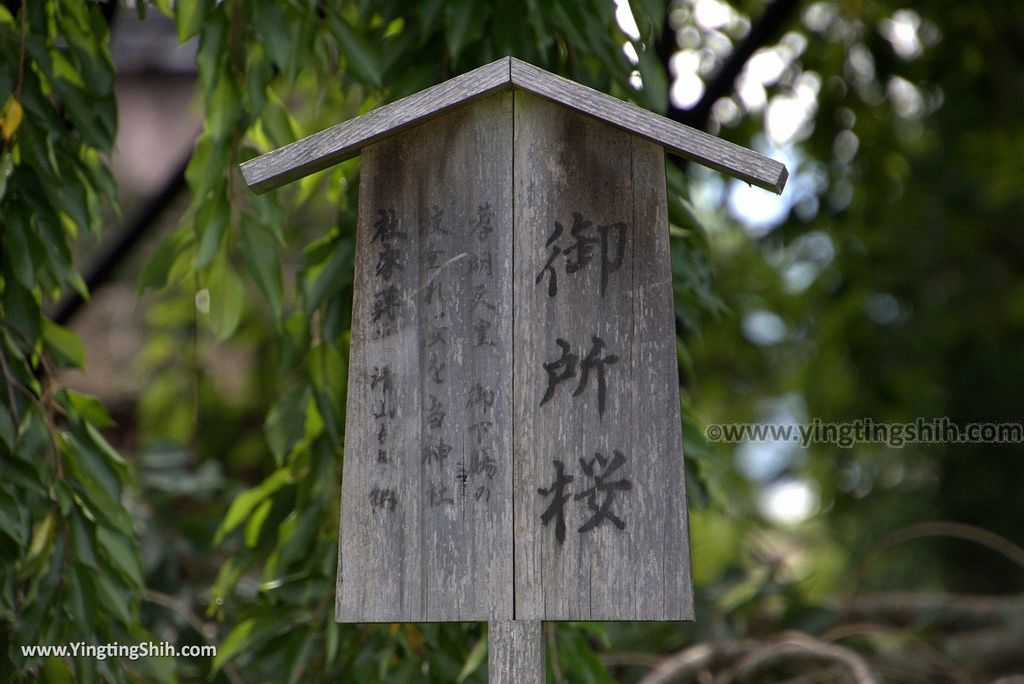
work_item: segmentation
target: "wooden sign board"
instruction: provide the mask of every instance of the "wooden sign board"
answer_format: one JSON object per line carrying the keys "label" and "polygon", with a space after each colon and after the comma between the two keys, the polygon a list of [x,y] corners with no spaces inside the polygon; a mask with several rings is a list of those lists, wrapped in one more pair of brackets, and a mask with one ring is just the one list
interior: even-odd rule
{"label": "wooden sign board", "polygon": [[505,92],[367,147],[362,152],[353,325],[343,479],[338,618],[344,621],[376,622],[512,619],[513,607],[512,288],[513,232],[511,94]]}
{"label": "wooden sign board", "polygon": [[515,220],[513,417],[515,454],[514,490],[516,619],[552,620],[687,620],[693,617],[667,213],[664,152],[657,144],[524,92],[515,93]]}
{"label": "wooden sign board", "polygon": [[685,620],[693,617],[665,187],[664,149],[781,192],[786,169],[769,159],[508,58],[246,163],[242,168],[251,187],[264,190],[362,153],[353,329],[342,494],[338,619],[347,622],[561,620]]}
{"label": "wooden sign board", "polygon": [[356,285],[343,487],[339,616],[348,622],[521,619],[688,619],[692,616],[665,192],[663,151],[652,143],[524,92],[497,94],[363,149]]}

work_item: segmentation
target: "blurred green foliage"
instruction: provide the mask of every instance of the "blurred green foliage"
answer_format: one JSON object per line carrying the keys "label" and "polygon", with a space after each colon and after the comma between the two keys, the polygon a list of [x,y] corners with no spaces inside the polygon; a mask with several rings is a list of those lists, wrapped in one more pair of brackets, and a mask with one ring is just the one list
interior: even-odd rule
{"label": "blurred green foliage", "polygon": [[[135,365],[148,380],[137,404],[138,453],[119,455],[102,435],[112,422],[98,400],[57,386],[56,372],[86,360],[79,338],[45,318],[44,308],[68,288],[85,290],[71,258],[73,244],[98,232],[117,195],[106,164],[117,126],[107,16],[97,4],[70,0],[0,4],[0,345],[5,389],[0,404],[0,671],[16,681],[485,681],[486,629],[480,624],[337,625],[333,605],[358,173],[355,159],[262,197],[248,192],[237,171],[239,162],[508,54],[657,111],[668,111],[670,72],[657,54],[668,14],[679,45],[709,63],[706,79],[764,9],[763,3],[630,2],[640,38],[624,34],[612,2],[477,2],[162,0],[136,8],[173,17],[180,41],[194,40],[205,119],[187,174],[191,203],[177,230],[158,245],[137,278],[149,337]],[[549,672],[572,682],[638,681],[664,653],[698,644],[730,646],[710,653],[753,653],[789,629],[825,639],[843,618],[886,623],[886,611],[837,603],[850,589],[1020,592],[1022,572],[1003,557],[963,541],[912,539],[860,573],[855,564],[889,532],[932,517],[970,523],[1019,542],[1024,510],[1014,473],[1021,445],[816,446],[778,456],[770,473],[753,476],[741,450],[704,441],[704,422],[873,418],[877,422],[948,416],[955,422],[1020,420],[1024,336],[1024,168],[1018,155],[1024,140],[1024,10],[1013,4],[907,6],[887,0],[801,5],[772,49],[784,59],[778,74],[761,82],[765,102],[736,94],[714,111],[713,130],[737,142],[768,150],[773,108],[790,101],[807,105],[788,137],[792,181],[777,216],[753,228],[743,189],[696,169],[669,166],[669,209],[698,622],[691,624],[573,623],[548,626]],[[903,636],[883,632],[846,642],[894,680],[902,667],[928,681],[976,681],[940,664],[951,658],[971,677],[1019,671],[1023,627],[1007,613],[991,617],[1007,638],[955,642],[972,606],[944,601],[904,611]],[[217,659],[24,658],[20,645],[151,641],[219,645]],[[790,527],[766,520],[763,497],[771,486],[788,480],[809,486],[815,505],[808,520]],[[246,361],[230,389],[210,377],[213,358],[225,353]],[[760,681],[776,681],[806,670],[799,663],[768,668]],[[934,644],[926,657],[904,643],[909,637]]]}

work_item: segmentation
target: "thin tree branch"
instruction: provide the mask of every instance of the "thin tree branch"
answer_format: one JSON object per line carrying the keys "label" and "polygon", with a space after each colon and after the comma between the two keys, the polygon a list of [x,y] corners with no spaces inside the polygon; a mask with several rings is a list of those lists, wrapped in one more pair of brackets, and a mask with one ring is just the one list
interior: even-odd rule
{"label": "thin tree branch", "polygon": [[985,547],[1001,555],[1020,567],[1024,569],[1024,549],[1003,537],[980,527],[963,523],[943,521],[934,521],[916,524],[897,530],[884,538],[870,549],[857,569],[848,595],[855,595],[870,565],[890,549],[905,542],[917,539],[931,537],[947,537],[970,541]]}
{"label": "thin tree branch", "polygon": [[[6,389],[10,406],[10,410],[15,426],[16,431],[21,425],[21,418],[17,403],[17,398],[14,391],[15,386],[20,386],[20,382],[13,374],[7,362],[6,351],[0,346],[0,365],[4,376]],[[27,388],[22,390],[27,392]]]}
{"label": "thin tree branch", "polygon": [[712,667],[717,663],[723,664],[757,648],[758,642],[746,640],[737,640],[712,643],[697,643],[663,660],[641,680],[639,684],[668,684],[696,674]]}
{"label": "thin tree branch", "polygon": [[[202,621],[186,604],[174,597],[165,593],[150,589],[144,587],[139,594],[142,599],[169,609],[181,617],[210,645],[215,645],[214,640],[216,633],[215,627]],[[229,662],[223,666],[222,671],[232,684],[244,684],[244,680],[233,664]]]}
{"label": "thin tree branch", "polygon": [[662,658],[650,653],[620,651],[622,652],[611,652],[598,655],[601,661],[606,667],[638,667],[648,669],[652,669],[663,663]]}
{"label": "thin tree branch", "polygon": [[[777,37],[799,5],[801,0],[775,0],[766,6],[764,11],[741,42],[736,47],[714,77],[706,82],[704,94],[691,109],[681,109],[670,105],[667,116],[673,120],[701,130],[706,126],[713,106],[717,100],[732,93],[735,82],[752,55]],[[665,24],[655,49],[669,75],[669,60],[678,49],[675,33],[666,14]]]}
{"label": "thin tree branch", "polygon": [[974,684],[972,677],[962,668],[935,647],[909,631],[889,626],[869,623],[854,623],[837,626],[820,635],[821,641],[832,642],[851,636],[860,635],[880,635],[908,642],[917,648],[938,666],[939,670],[960,684]]}
{"label": "thin tree branch", "polygon": [[24,73],[28,19],[27,15],[28,9],[27,2],[23,2],[20,11],[20,34],[19,57],[16,86],[14,92],[14,99],[20,102],[24,77]]}
{"label": "thin tree branch", "polygon": [[844,666],[847,672],[856,684],[876,684],[877,680],[865,660],[857,653],[847,648],[825,642],[797,633],[766,643],[742,658],[740,662],[716,679],[716,684],[730,684],[765,666],[790,661],[803,661],[812,660],[829,662]]}

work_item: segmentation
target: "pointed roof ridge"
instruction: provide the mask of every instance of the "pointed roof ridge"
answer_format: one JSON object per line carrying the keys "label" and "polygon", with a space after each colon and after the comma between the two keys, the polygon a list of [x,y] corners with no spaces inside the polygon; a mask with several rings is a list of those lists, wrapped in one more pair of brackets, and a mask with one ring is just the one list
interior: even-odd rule
{"label": "pointed roof ridge", "polygon": [[240,166],[247,183],[256,193],[265,192],[358,155],[362,148],[398,132],[489,95],[515,88],[552,101],[659,144],[668,151],[758,186],[781,194],[789,173],[783,164],[746,148],[656,114],[630,103],[556,75],[512,57],[505,57],[245,162]]}

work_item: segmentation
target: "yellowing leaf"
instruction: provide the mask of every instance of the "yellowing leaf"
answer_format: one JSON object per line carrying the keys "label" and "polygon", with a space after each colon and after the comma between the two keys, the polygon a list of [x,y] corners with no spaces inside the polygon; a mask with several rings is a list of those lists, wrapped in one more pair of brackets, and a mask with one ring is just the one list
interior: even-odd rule
{"label": "yellowing leaf", "polygon": [[481,665],[485,660],[488,654],[488,646],[486,638],[481,638],[477,642],[468,656],[456,680],[458,684],[461,684],[480,668]]}
{"label": "yellowing leaf", "polygon": [[0,124],[0,134],[5,140],[10,140],[22,122],[24,113],[22,106],[16,99],[10,98],[6,114]]}
{"label": "yellowing leaf", "polygon": [[26,559],[26,564],[28,565],[33,563],[41,557],[44,552],[48,547],[52,539],[56,521],[55,509],[50,509],[46,517],[33,526],[33,532]]}

